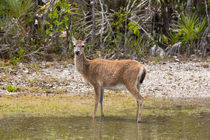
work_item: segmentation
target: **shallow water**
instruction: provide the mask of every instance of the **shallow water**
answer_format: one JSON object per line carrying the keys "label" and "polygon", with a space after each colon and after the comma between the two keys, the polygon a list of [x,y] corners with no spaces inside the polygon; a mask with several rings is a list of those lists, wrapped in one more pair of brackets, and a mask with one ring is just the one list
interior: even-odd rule
{"label": "shallow water", "polygon": [[83,117],[68,118],[62,117],[28,117],[24,116],[10,117],[4,117],[0,118],[0,140],[17,139],[85,139],[108,140],[112,139],[119,140],[149,139],[206,139],[210,138],[210,114],[205,114],[205,113],[197,116],[193,116],[185,115],[181,114],[175,117],[171,118],[166,117],[154,116],[143,118],[143,123],[137,125],[134,119],[127,119],[115,117],[107,117],[103,120],[98,119],[94,122],[91,118]]}

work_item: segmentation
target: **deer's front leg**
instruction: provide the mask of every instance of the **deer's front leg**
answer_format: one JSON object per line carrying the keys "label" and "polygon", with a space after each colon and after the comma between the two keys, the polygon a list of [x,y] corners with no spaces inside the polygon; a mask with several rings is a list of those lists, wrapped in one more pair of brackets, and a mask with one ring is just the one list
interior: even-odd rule
{"label": "deer's front leg", "polygon": [[99,86],[94,86],[95,94],[95,104],[93,116],[93,119],[95,119],[97,111],[97,108],[99,100],[100,93],[99,92],[100,89]]}
{"label": "deer's front leg", "polygon": [[139,101],[137,99],[137,109],[136,118],[136,122],[138,120],[139,110]]}

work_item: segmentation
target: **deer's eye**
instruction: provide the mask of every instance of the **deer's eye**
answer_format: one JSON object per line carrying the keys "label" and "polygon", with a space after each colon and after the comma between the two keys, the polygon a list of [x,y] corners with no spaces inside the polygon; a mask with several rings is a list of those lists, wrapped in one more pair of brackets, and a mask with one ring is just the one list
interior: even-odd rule
{"label": "deer's eye", "polygon": [[80,46],[83,48],[84,48],[84,45]]}

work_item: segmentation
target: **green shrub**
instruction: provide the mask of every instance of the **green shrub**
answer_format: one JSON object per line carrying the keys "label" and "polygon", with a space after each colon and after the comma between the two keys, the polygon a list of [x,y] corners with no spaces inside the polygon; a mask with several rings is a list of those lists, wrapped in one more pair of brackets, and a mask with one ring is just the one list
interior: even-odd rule
{"label": "green shrub", "polygon": [[188,15],[182,14],[181,13],[180,20],[180,21],[177,26],[178,28],[179,29],[174,31],[176,31],[178,36],[181,37],[182,42],[186,43],[188,48],[188,54],[189,54],[191,50],[195,47],[196,43],[196,40],[202,37],[203,32],[205,28],[206,22],[206,18],[203,18],[202,20],[195,14],[191,17],[186,16]]}
{"label": "green shrub", "polygon": [[8,92],[17,92],[18,88],[16,86],[8,85],[6,89]]}

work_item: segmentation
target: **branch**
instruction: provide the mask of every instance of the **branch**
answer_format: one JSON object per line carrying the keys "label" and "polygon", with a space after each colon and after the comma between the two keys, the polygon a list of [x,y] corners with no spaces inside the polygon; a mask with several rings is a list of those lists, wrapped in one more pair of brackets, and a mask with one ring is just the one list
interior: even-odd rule
{"label": "branch", "polygon": [[100,49],[104,48],[103,47],[103,41],[102,36],[103,38],[104,24],[104,10],[102,2],[102,0],[99,0],[99,1],[101,8],[102,21],[101,25],[102,23],[100,33]]}
{"label": "branch", "polygon": [[[124,37],[125,35],[124,44],[124,49],[125,49],[127,45],[127,39],[128,41],[127,36],[128,28],[127,30],[128,24],[127,26],[128,22],[128,11],[129,13],[131,9],[131,7],[129,11],[129,8],[131,0],[129,0],[126,8],[126,17],[125,24],[125,28]],[[134,0],[133,4],[135,2]]]}
{"label": "branch", "polygon": [[44,29],[45,21],[46,20],[48,15],[50,11],[50,10],[54,4],[55,2],[55,0],[51,0],[50,2],[50,6],[48,8],[44,13],[42,17],[43,17],[42,26]]}
{"label": "branch", "polygon": [[91,2],[92,6],[92,36],[91,41],[94,41],[95,37],[96,26],[95,28],[96,24],[95,13],[95,0],[94,0]]}
{"label": "branch", "polygon": [[136,23],[145,33],[148,37],[149,38],[153,41],[155,40],[153,38],[142,26],[132,19],[130,17],[129,20],[131,20],[131,21]]}

